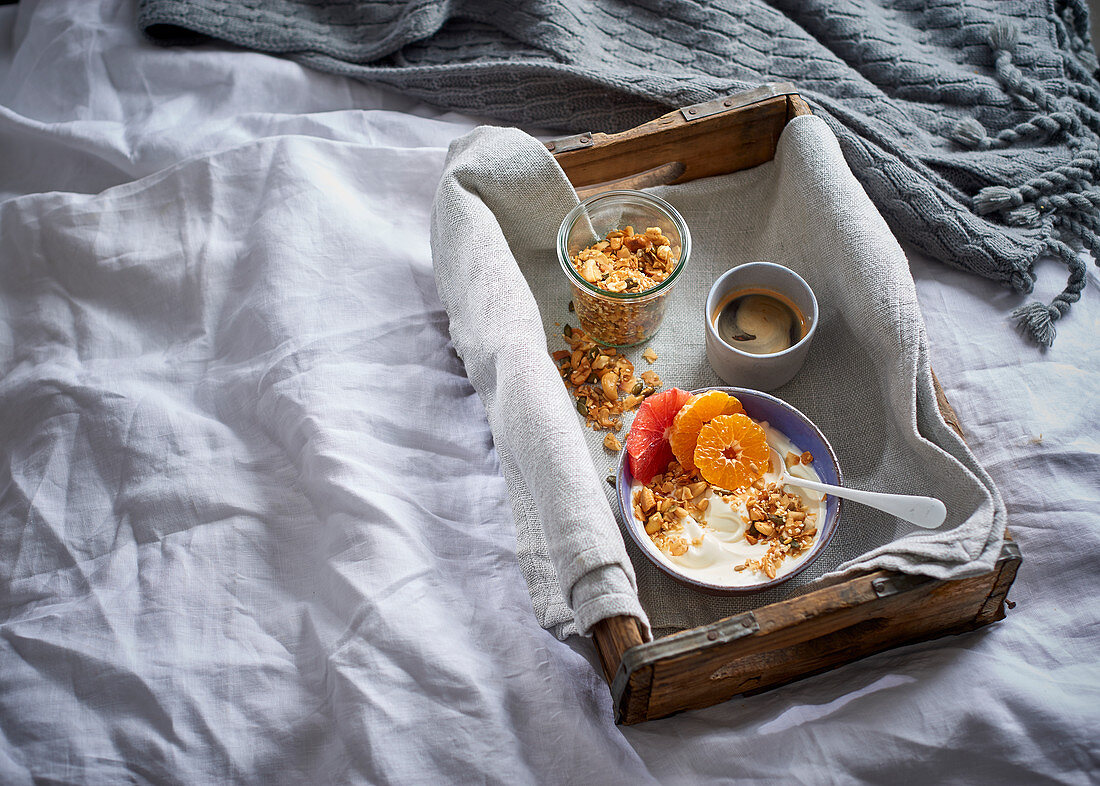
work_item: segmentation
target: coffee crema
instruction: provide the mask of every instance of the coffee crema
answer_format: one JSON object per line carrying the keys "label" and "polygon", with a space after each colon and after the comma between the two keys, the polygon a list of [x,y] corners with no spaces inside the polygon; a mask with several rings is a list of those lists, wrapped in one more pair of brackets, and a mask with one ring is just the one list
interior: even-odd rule
{"label": "coffee crema", "polygon": [[712,323],[719,337],[731,346],[752,354],[771,354],[783,351],[798,343],[806,334],[808,327],[806,318],[792,301],[783,294],[770,290],[758,288],[748,288],[735,291],[726,296],[711,316]]}

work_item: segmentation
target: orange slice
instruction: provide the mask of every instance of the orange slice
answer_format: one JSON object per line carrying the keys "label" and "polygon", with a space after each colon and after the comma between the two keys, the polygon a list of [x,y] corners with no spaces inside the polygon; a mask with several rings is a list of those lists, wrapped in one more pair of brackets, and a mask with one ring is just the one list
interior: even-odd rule
{"label": "orange slice", "polygon": [[717,416],[741,413],[743,409],[738,399],[718,390],[712,390],[692,397],[676,416],[669,434],[669,440],[673,453],[685,470],[690,471],[695,469],[694,455],[700,430],[705,424]]}
{"label": "orange slice", "polygon": [[764,430],[760,425],[744,414],[718,415],[700,428],[693,459],[703,478],[714,486],[732,491],[746,487],[762,477],[769,465],[770,453]]}
{"label": "orange slice", "polygon": [[733,396],[729,396],[729,401],[721,414],[726,415],[745,413],[743,407],[738,399]]}

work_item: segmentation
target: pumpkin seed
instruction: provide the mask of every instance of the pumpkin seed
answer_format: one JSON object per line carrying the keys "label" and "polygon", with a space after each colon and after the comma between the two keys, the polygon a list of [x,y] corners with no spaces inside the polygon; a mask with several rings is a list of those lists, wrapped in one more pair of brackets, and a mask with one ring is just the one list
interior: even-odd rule
{"label": "pumpkin seed", "polygon": [[632,389],[632,395],[640,395],[645,385],[641,382],[637,382]]}
{"label": "pumpkin seed", "polygon": [[576,408],[581,415],[588,416],[588,406],[586,401],[581,398],[577,398]]}
{"label": "pumpkin seed", "polygon": [[572,338],[572,329],[570,325],[566,324],[563,329],[563,335],[567,338]]}
{"label": "pumpkin seed", "polygon": [[572,300],[570,300],[568,304],[568,310],[571,314],[575,312],[575,308],[574,304]]}
{"label": "pumpkin seed", "polygon": [[617,486],[616,485],[616,480],[614,476],[610,475],[609,474],[606,478],[606,482],[613,487]]}

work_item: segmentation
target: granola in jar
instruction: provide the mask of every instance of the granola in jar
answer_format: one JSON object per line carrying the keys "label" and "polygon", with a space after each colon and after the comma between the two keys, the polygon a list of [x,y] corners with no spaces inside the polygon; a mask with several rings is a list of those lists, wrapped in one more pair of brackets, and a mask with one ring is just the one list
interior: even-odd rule
{"label": "granola in jar", "polygon": [[641,192],[611,191],[586,200],[567,216],[559,232],[558,245],[559,259],[570,281],[575,311],[582,327],[592,339],[603,345],[618,347],[631,346],[647,340],[657,331],[666,312],[668,296],[690,253],[690,235],[680,215],[664,201]]}

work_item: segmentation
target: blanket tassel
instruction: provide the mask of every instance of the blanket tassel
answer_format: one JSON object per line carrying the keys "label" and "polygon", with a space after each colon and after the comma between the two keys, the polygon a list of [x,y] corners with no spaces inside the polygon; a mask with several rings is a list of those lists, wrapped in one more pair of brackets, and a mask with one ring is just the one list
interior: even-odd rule
{"label": "blanket tassel", "polygon": [[1028,336],[1042,347],[1049,348],[1052,344],[1057,332],[1053,324],[1069,310],[1070,304],[1080,299],[1080,294],[1085,284],[1087,269],[1085,263],[1075,251],[1063,242],[1053,239],[1048,241],[1045,251],[1060,258],[1070,270],[1070,275],[1065,288],[1048,306],[1038,302],[1031,302],[1014,310],[1012,315]]}
{"label": "blanket tassel", "polygon": [[[973,198],[973,208],[978,215],[1000,214],[1008,225],[1025,227],[1048,226],[1052,234],[1043,243],[1036,258],[1045,253],[1060,259],[1070,271],[1066,287],[1049,305],[1034,301],[1014,310],[1013,316],[1029,337],[1043,347],[1050,347],[1057,333],[1054,323],[1068,312],[1070,305],[1080,299],[1087,275],[1087,265],[1073,245],[1092,251],[1100,264],[1100,189],[1096,188],[1100,167],[1100,95],[1089,78],[1071,87],[1068,101],[1059,101],[1036,82],[1027,78],[1014,64],[1012,54],[1019,41],[1019,28],[1009,22],[999,22],[988,31],[997,76],[1006,92],[1037,107],[1041,112],[1024,122],[990,136],[982,123],[972,117],[961,120],[951,132],[958,145],[981,151],[997,150],[1026,141],[1034,143],[1060,135],[1066,135],[1074,158],[1066,164],[1044,172],[1013,188],[995,184],[981,189]],[[1018,292],[1030,292],[1034,280],[1033,263],[1026,272],[1020,270],[1011,281]],[[1081,41],[1071,49],[1089,52]],[[1083,63],[1066,63],[1085,70]],[[1076,19],[1067,19],[1069,29]]]}

